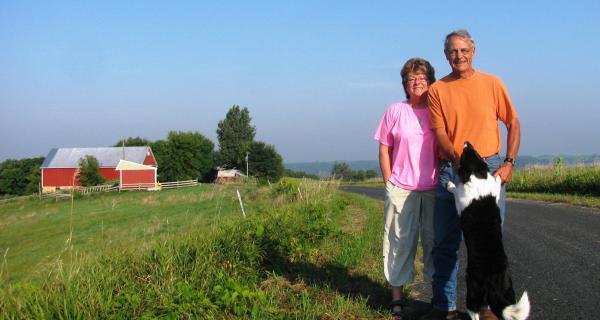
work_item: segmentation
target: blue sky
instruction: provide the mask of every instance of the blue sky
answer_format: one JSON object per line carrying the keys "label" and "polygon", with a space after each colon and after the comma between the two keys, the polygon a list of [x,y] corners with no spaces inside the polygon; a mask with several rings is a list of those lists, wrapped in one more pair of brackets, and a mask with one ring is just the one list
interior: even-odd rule
{"label": "blue sky", "polygon": [[404,98],[398,71],[406,60],[419,55],[433,63],[438,79],[450,71],[443,54],[443,39],[448,32],[462,27],[470,31],[476,42],[475,69],[501,76],[509,90],[522,122],[521,155],[599,154],[600,112],[596,96],[600,69],[600,6],[597,1],[574,1],[555,3],[544,1],[433,1],[425,3],[397,1],[228,1],[214,2],[192,1],[0,1],[0,159],[45,156],[52,147],[106,147],[125,137],[141,136],[151,140],[164,139],[170,130],[197,131],[216,142],[216,126],[233,104],[248,107],[257,130],[256,139],[275,145],[287,162],[377,159],[377,144],[372,139],[376,125],[388,105]]}

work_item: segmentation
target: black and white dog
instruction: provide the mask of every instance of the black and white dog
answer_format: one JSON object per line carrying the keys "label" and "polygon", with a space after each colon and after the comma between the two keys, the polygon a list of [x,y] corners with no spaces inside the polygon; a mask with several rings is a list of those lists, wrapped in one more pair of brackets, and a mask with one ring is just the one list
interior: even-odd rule
{"label": "black and white dog", "polygon": [[508,261],[503,245],[502,236],[502,225],[498,203],[501,189],[501,181],[499,177],[493,177],[489,172],[488,166],[469,142],[465,142],[458,172],[458,182],[448,182],[447,189],[454,194],[457,211],[460,216],[460,223],[468,253],[467,277],[467,307],[470,317],[475,320],[479,320],[478,311],[488,304],[491,310],[499,319],[512,320],[526,319],[530,311],[530,302],[526,291],[517,304],[509,270]]}

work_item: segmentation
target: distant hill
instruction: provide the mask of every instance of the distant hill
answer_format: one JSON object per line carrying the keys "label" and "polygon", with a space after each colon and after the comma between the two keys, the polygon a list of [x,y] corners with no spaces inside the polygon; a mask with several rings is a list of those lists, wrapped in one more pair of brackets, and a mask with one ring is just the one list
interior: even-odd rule
{"label": "distant hill", "polygon": [[[307,173],[314,174],[320,176],[329,176],[335,162],[331,161],[332,162],[315,162],[293,163],[284,163],[285,168],[294,171],[303,171]],[[340,162],[345,162],[350,166],[352,170],[370,170],[372,169],[379,173],[379,166],[378,161],[374,160],[363,160],[359,161],[337,161]]]}
{"label": "distant hill", "polygon": [[[564,166],[600,164],[600,154],[596,154],[592,155],[552,155],[530,156],[517,156],[517,169],[521,169],[529,166],[540,165],[554,165],[560,157],[561,159],[562,157]],[[334,163],[333,161],[329,162],[310,162],[288,163],[284,164],[285,168],[295,171],[301,171],[322,176],[329,176]],[[352,170],[368,170],[372,169],[379,173],[379,164],[377,160],[362,160],[358,161],[340,161],[346,163],[350,166]]]}

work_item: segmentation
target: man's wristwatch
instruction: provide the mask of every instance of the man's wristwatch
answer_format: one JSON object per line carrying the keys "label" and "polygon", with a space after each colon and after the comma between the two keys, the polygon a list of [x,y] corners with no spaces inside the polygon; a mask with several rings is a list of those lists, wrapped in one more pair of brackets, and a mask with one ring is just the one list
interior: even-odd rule
{"label": "man's wristwatch", "polygon": [[514,167],[515,163],[515,159],[508,157],[507,156],[504,160],[504,162],[508,162],[512,164]]}

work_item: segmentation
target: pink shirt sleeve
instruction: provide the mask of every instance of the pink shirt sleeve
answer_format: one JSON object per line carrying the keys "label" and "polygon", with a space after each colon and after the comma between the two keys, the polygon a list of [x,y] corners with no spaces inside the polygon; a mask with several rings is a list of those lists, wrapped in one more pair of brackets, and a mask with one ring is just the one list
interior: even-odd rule
{"label": "pink shirt sleeve", "polygon": [[377,128],[374,136],[374,140],[376,140],[385,145],[389,146],[393,146],[394,142],[394,138],[392,132],[396,120],[395,113],[397,113],[397,109],[393,103],[388,108],[382,117]]}

